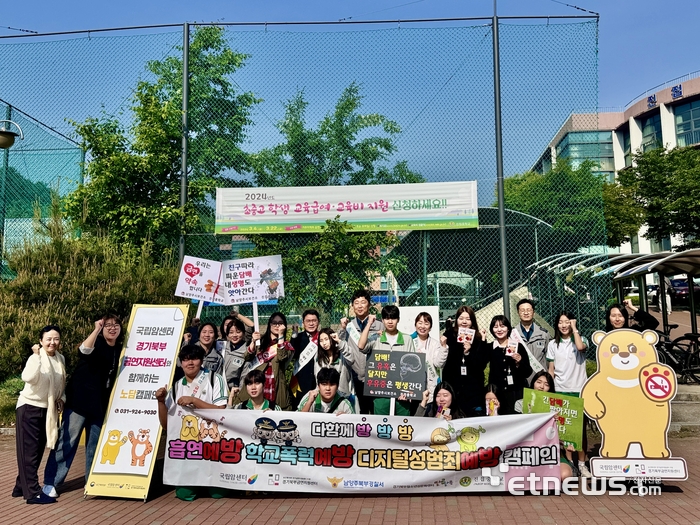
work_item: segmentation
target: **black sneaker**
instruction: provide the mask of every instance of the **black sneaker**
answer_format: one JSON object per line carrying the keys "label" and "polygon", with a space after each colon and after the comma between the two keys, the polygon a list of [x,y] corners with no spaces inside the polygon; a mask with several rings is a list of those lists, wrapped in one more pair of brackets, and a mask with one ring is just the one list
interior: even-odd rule
{"label": "black sneaker", "polygon": [[22,497],[23,495],[22,489],[14,488],[12,492],[12,497],[15,498]]}
{"label": "black sneaker", "polygon": [[57,499],[49,496],[41,492],[40,494],[34,497],[27,500],[26,503],[29,504],[47,504],[56,503]]}

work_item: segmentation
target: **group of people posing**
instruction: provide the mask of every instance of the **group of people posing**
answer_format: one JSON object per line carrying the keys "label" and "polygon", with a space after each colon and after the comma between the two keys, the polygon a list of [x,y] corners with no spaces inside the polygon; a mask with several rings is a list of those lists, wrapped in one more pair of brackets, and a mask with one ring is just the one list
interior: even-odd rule
{"label": "group of people posing", "polygon": [[[192,408],[231,408],[249,410],[294,410],[310,412],[440,417],[446,419],[517,413],[522,410],[523,387],[578,396],[586,380],[585,360],[588,341],[578,332],[575,316],[563,311],[554,320],[554,337],[534,322],[534,302],[525,299],[516,304],[520,322],[514,328],[507,317],[498,314],[491,319],[488,331],[478,325],[475,311],[466,305],[459,308],[438,340],[430,335],[434,320],[426,311],[417,315],[413,334],[398,331],[399,308],[393,305],[383,307],[380,321],[370,312],[371,298],[366,290],[356,291],[351,300],[355,318],[342,318],[338,331],[320,327],[320,314],[313,308],[302,312],[302,328],[289,330],[286,317],[280,311],[271,315],[264,334],[255,330],[253,322],[236,311],[225,319],[219,327],[206,321],[186,337],[178,356],[178,365],[172,386],[159,388],[156,393],[160,423],[165,429],[168,409],[175,403]],[[52,326],[45,327],[21,377],[26,383],[17,404],[17,441],[19,474],[12,496],[22,496],[30,503],[53,503],[58,495],[55,488],[63,483],[76,452],[80,433],[87,428],[86,478],[91,467],[112,386],[115,382],[122,335],[121,321],[115,316],[107,316],[95,323],[95,329],[80,347],[80,362],[66,385],[65,363],[60,353],[60,328]],[[368,353],[376,349],[386,351],[419,352],[426,355],[426,388],[421,401],[409,401],[404,395],[394,400],[363,395]],[[629,327],[629,307],[639,326],[652,329],[659,324],[652,316],[626,302],[609,308],[606,317],[606,329]],[[39,484],[37,472],[45,446],[51,450],[44,475],[43,491]],[[188,501],[197,497],[197,488],[181,487],[176,490],[177,497]],[[591,476],[585,465],[585,446],[578,453],[578,471],[585,476]],[[223,491],[210,487],[212,497],[223,497]],[[575,468],[573,462],[568,471],[562,466],[562,475],[570,475]],[[58,413],[63,410],[62,425],[58,426]]]}

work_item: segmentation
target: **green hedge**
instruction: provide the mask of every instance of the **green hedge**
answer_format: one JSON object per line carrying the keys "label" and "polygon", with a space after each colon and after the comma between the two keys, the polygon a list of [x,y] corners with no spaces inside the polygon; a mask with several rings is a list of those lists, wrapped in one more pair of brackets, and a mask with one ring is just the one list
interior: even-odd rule
{"label": "green hedge", "polygon": [[57,324],[62,330],[62,349],[70,372],[76,361],[77,348],[94,327],[94,322],[108,312],[117,313],[126,322],[133,304],[177,304],[185,301],[173,296],[178,276],[177,260],[159,253],[157,258],[151,253],[149,244],[136,248],[116,243],[105,237],[69,238],[59,216],[41,227],[46,234],[44,240],[34,241],[6,254],[6,263],[15,278],[0,283],[0,381],[19,374],[31,352],[31,346],[38,341],[39,329],[48,324]]}

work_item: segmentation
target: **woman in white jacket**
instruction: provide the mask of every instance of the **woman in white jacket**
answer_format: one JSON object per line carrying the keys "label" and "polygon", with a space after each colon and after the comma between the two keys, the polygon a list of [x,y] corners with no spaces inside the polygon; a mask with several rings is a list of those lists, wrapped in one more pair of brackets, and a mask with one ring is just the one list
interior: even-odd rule
{"label": "woman in white jacket", "polygon": [[427,384],[426,388],[429,393],[427,404],[433,402],[433,394],[441,376],[441,370],[445,365],[448,355],[447,338],[441,334],[440,341],[430,336],[430,331],[433,323],[432,316],[426,312],[420,312],[416,318],[415,323],[416,332],[417,336],[414,340],[416,351],[424,353],[426,358],[427,374]]}
{"label": "woman in white jacket", "polygon": [[[322,368],[334,368],[339,372],[340,376],[338,388],[338,394],[348,399],[355,409],[355,413],[360,413],[360,410],[352,378],[352,366],[358,357],[347,343],[339,339],[338,335],[330,328],[325,328],[319,331],[319,342],[317,358],[314,361],[314,378]],[[363,360],[366,356],[359,354]]]}
{"label": "woman in white jacket", "polygon": [[65,399],[64,389],[66,381],[65,359],[58,351],[60,344],[60,329],[56,326],[50,325],[43,328],[40,333],[40,345],[35,345],[32,349],[34,353],[29,358],[21,376],[25,385],[18,398],[16,412],[16,437],[18,472],[16,483],[12,493],[12,497],[25,497],[27,504],[38,504],[55,503],[56,499],[43,493],[38,480],[38,470],[45,448],[54,449],[58,435],[58,415],[62,410]]}

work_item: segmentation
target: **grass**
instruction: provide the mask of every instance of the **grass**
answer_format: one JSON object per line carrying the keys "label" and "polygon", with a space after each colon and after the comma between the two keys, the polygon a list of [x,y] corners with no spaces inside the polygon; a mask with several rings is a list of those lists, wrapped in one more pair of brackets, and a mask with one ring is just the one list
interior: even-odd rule
{"label": "grass", "polygon": [[19,376],[16,376],[8,379],[0,384],[0,427],[12,427],[15,423],[15,409],[18,396],[24,385],[24,383]]}

